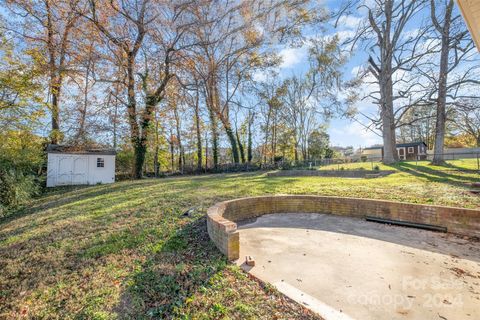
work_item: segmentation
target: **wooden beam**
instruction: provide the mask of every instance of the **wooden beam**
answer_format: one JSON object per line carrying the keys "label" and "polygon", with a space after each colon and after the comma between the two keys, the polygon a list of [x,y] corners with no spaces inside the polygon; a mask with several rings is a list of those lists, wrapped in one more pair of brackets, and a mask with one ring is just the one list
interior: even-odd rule
{"label": "wooden beam", "polygon": [[476,46],[478,51],[480,52],[480,0],[457,0],[457,3],[460,9],[464,19],[471,34]]}

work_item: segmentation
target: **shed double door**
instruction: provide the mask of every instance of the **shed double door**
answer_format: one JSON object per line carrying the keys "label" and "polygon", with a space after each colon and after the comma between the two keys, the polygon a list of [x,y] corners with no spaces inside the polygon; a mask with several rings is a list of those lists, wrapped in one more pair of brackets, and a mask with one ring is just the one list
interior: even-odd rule
{"label": "shed double door", "polygon": [[61,156],[58,160],[57,185],[68,185],[87,184],[88,164],[88,156]]}

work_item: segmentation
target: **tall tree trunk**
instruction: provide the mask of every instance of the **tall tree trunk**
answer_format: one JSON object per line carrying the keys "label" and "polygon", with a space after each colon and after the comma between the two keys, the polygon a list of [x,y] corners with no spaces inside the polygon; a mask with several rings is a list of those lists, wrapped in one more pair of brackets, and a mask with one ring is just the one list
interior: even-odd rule
{"label": "tall tree trunk", "polygon": [[212,135],[211,142],[212,140],[212,153],[213,165],[214,169],[218,169],[218,127],[217,120],[214,113],[212,109],[209,108],[210,124]]}
{"label": "tall tree trunk", "polygon": [[153,98],[146,96],[146,102],[145,109],[141,119],[139,132],[137,134],[135,149],[135,161],[136,159],[135,168],[135,178],[139,179],[143,177],[142,168],[145,162],[146,157],[148,136],[149,129],[155,108],[156,102],[151,99]]}
{"label": "tall tree trunk", "polygon": [[134,149],[134,170],[133,175],[136,180],[142,178],[143,164],[145,159],[146,147],[143,142],[140,135],[140,130],[139,126],[137,122],[136,107],[135,85],[134,72],[134,56],[130,53],[127,58],[127,109],[128,122],[130,127],[130,138],[132,145]]}
{"label": "tall tree trunk", "polygon": [[134,155],[135,161],[134,172],[134,176],[137,180],[143,177],[143,169],[145,161],[146,155],[146,145],[138,138],[136,138],[134,144],[133,143],[134,149]]}
{"label": "tall tree trunk", "polygon": [[[371,57],[369,59],[370,67],[378,81],[380,94],[380,114],[382,125],[383,151],[383,163],[388,164],[392,164],[398,161],[398,154],[396,149],[395,118],[393,106],[393,82],[392,78],[393,74],[392,64],[393,56],[393,50],[395,50],[395,43],[391,42],[399,40],[392,40],[395,36],[392,37],[392,27],[394,16],[394,1],[390,0],[381,4],[385,17],[385,19],[380,27],[375,23],[374,14],[369,8],[369,22],[376,34],[378,39],[378,46],[380,50],[380,66],[378,66]],[[393,31],[394,35],[397,30]]]}
{"label": "tall tree trunk", "polygon": [[271,147],[271,153],[272,151],[271,159],[271,163],[273,163],[275,162],[276,148],[276,120],[277,116],[276,114],[276,110],[273,110],[272,113],[272,122]]}
{"label": "tall tree trunk", "polygon": [[383,163],[388,164],[394,163],[398,161],[398,153],[396,147],[395,122],[393,109],[392,92],[393,94],[391,78],[387,78],[383,87],[382,91],[384,92],[384,96],[382,98],[383,102],[381,114],[382,122],[382,133],[384,149]]}
{"label": "tall tree trunk", "polygon": [[208,144],[208,140],[207,131],[205,131],[205,139],[204,137],[205,143],[205,172],[209,171],[208,170],[208,149],[209,151]]}
{"label": "tall tree trunk", "polygon": [[50,135],[50,139],[52,144],[58,144],[60,141],[60,135],[59,104],[61,89],[61,79],[59,73],[59,68],[57,68],[56,57],[56,47],[54,44],[54,30],[52,13],[49,0],[45,2],[47,13],[47,22],[46,26],[47,30],[47,45],[49,56],[49,63],[50,81],[49,88],[52,99],[51,104],[51,124],[52,130]]}
{"label": "tall tree trunk", "polygon": [[159,121],[158,116],[156,111],[155,114],[155,141],[154,160],[154,173],[155,177],[159,177],[160,170],[159,157]]}
{"label": "tall tree trunk", "polygon": [[[437,23],[437,28],[441,35],[441,48],[440,65],[438,85],[438,92],[436,104],[436,119],[435,134],[434,155],[432,163],[439,165],[444,164],[444,143],[445,137],[446,115],[447,82],[449,62],[448,61],[449,57],[450,35],[450,27],[452,10],[453,10],[454,1],[450,0],[446,8],[443,29]],[[434,10],[432,10],[432,19],[435,19],[434,14]]]}
{"label": "tall tree trunk", "polygon": [[233,160],[235,164],[239,163],[238,149],[237,144],[237,140],[229,122],[225,121],[225,118],[222,122],[224,127],[228,138],[231,145],[232,153]]}
{"label": "tall tree trunk", "polygon": [[159,177],[160,168],[159,159],[159,146],[157,145],[155,146],[154,157],[154,175],[156,178]]}
{"label": "tall tree trunk", "polygon": [[298,146],[299,144],[296,136],[295,134],[294,145],[294,158],[295,162],[298,162],[299,158],[298,153]]}
{"label": "tall tree trunk", "polygon": [[248,130],[248,134],[247,153],[247,160],[249,164],[251,162],[253,158],[252,145],[252,133],[251,128],[253,123],[253,119],[254,115],[249,111]]}
{"label": "tall tree trunk", "polygon": [[218,118],[219,118],[223,126],[230,143],[232,152],[233,162],[238,165],[239,161],[239,157],[238,150],[237,141],[230,122],[229,116],[228,105],[224,107],[226,108],[222,112],[222,109],[218,90],[217,83],[213,83],[214,96],[214,109]]}
{"label": "tall tree trunk", "polygon": [[197,171],[201,173],[202,167],[202,146],[201,133],[200,122],[199,101],[199,95],[198,88],[197,86],[195,101],[195,123],[196,129],[197,149]]}
{"label": "tall tree trunk", "polygon": [[179,168],[180,172],[183,174],[184,170],[185,160],[183,146],[181,136],[181,122],[178,111],[177,105],[175,105],[173,109],[176,126],[177,142],[178,142],[179,156],[178,160]]}
{"label": "tall tree trunk", "polygon": [[238,133],[238,129],[236,129],[236,137],[239,150],[240,156],[242,163],[245,163],[246,161],[245,157],[244,148],[239,135]]}
{"label": "tall tree trunk", "polygon": [[[384,148],[383,163],[388,164],[392,164],[398,161],[398,153],[396,147],[395,119],[393,105],[392,57],[391,44],[387,43],[382,49],[381,57],[381,69],[379,79],[380,91],[381,107],[382,129],[383,144]],[[391,18],[387,18],[388,26],[390,26]],[[391,8],[387,11],[391,16]]]}
{"label": "tall tree trunk", "polygon": [[61,89],[61,85],[55,82],[51,87],[52,102],[51,105],[51,122],[52,126],[51,141],[52,144],[57,144],[61,141],[60,121],[60,117],[59,104]]}
{"label": "tall tree trunk", "polygon": [[267,162],[267,150],[269,134],[269,130],[271,114],[271,110],[270,106],[268,106],[268,110],[266,123],[265,128],[265,138],[262,150],[263,156],[263,161],[265,165]]}
{"label": "tall tree trunk", "polygon": [[81,110],[80,111],[81,115],[79,123],[79,126],[76,138],[76,140],[82,140],[83,143],[86,139],[85,134],[85,125],[88,106],[89,81],[90,74],[92,61],[92,48],[90,47],[85,73],[85,86],[83,94],[84,94],[83,105]]}
{"label": "tall tree trunk", "polygon": [[116,96],[115,99],[114,115],[113,124],[113,147],[115,151],[117,148],[117,127],[118,109],[118,99]]}
{"label": "tall tree trunk", "polygon": [[170,146],[171,164],[171,172],[174,172],[175,170],[174,152],[175,152],[174,148],[173,133],[171,127],[170,130],[170,137],[169,142]]}
{"label": "tall tree trunk", "polygon": [[210,126],[212,134],[212,139],[211,137],[212,145],[212,153],[213,165],[214,169],[218,169],[218,127],[215,109],[216,108],[215,101],[215,87],[213,81],[213,74],[211,73],[209,78],[207,79],[205,88],[206,96],[206,104],[209,112]]}

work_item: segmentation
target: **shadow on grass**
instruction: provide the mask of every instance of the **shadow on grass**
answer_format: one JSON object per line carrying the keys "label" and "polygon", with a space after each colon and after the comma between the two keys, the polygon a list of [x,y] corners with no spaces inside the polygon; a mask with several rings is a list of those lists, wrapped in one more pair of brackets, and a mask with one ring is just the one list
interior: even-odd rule
{"label": "shadow on grass", "polygon": [[[391,167],[405,173],[411,174],[418,177],[426,179],[432,182],[437,182],[449,184],[455,186],[464,186],[465,183],[478,182],[480,178],[480,175],[478,176],[469,175],[470,171],[465,172],[465,168],[457,167],[451,164],[448,164],[445,166],[446,170],[439,170],[433,167],[425,166],[418,166],[413,163],[405,162],[400,162],[394,165],[388,165]],[[449,167],[453,170],[448,170]]]}
{"label": "shadow on grass", "polygon": [[5,217],[0,218],[0,226],[13,220],[29,215],[41,212],[45,210],[56,209],[62,206],[71,204],[80,201],[95,197],[121,192],[126,192],[136,188],[134,187],[142,188],[160,183],[157,181],[140,180],[137,182],[133,182],[133,187],[132,189],[132,184],[124,183],[96,186],[85,186],[65,187],[57,188],[44,194],[43,197],[49,198],[53,197],[55,198],[44,201],[41,201],[41,203],[22,208]]}
{"label": "shadow on grass", "polygon": [[[87,241],[81,240],[86,232],[101,233],[90,224],[80,224],[78,228],[61,234],[54,232],[29,239],[28,243],[18,242],[0,248],[0,269],[6,271],[0,278],[0,315],[8,313],[12,315],[21,312],[22,301],[20,292],[28,288],[29,294],[36,292],[35,302],[48,301],[49,314],[61,317],[74,314],[76,319],[88,319],[94,317],[97,311],[102,310],[103,299],[111,299],[102,292],[110,292],[114,276],[104,272],[114,257],[123,252],[132,256],[125,257],[126,261],[119,262],[121,268],[134,267],[126,279],[128,286],[121,296],[118,305],[111,310],[126,319],[153,318],[157,319],[180,318],[175,309],[184,305],[185,300],[201,287],[209,288],[209,279],[228,265],[226,260],[210,241],[206,229],[206,218],[177,218],[164,216],[165,224],[149,225],[137,225],[131,228],[118,230],[105,237],[92,237]],[[68,283],[76,288],[77,295],[79,283],[85,286],[80,288],[81,294],[68,302],[69,308],[63,308],[59,302],[69,288],[57,289],[57,283]],[[90,270],[96,270],[100,274],[91,276],[86,283],[79,279]],[[70,249],[62,246],[65,240],[74,240],[76,244]],[[135,259],[146,255],[146,262],[137,264]],[[104,282],[106,286],[98,286],[99,281]],[[7,267],[12,263],[16,268]],[[49,288],[38,292],[42,288]],[[174,214],[180,216],[180,212]]]}
{"label": "shadow on grass", "polygon": [[216,274],[226,268],[227,262],[223,255],[217,250],[209,239],[206,229],[206,218],[202,217],[187,224],[181,228],[166,241],[158,252],[154,250],[139,272],[134,275],[129,286],[120,298],[120,302],[114,310],[122,319],[141,319],[145,318],[166,319],[178,319],[181,315],[178,310],[184,305],[186,300],[201,288],[205,290],[210,286],[209,280]]}
{"label": "shadow on grass", "polygon": [[[135,186],[123,185],[98,188],[99,187],[83,188],[73,196],[69,194],[60,199],[50,199],[40,205],[21,210],[12,215],[0,220],[0,244],[12,237],[15,237],[42,228],[50,233],[61,234],[68,227],[74,223],[78,226],[69,231],[74,233],[82,229],[78,227],[81,221],[96,219],[113,219],[117,213],[124,215],[135,205],[130,202],[138,199],[144,202],[155,200],[156,194],[151,191],[147,197],[142,190],[151,186],[155,183],[149,182]],[[102,196],[108,198],[108,202],[107,207]],[[113,221],[96,221],[109,224]],[[13,227],[7,223],[12,222],[16,225]],[[20,218],[27,218],[23,220]],[[4,228],[10,228],[10,230]]]}

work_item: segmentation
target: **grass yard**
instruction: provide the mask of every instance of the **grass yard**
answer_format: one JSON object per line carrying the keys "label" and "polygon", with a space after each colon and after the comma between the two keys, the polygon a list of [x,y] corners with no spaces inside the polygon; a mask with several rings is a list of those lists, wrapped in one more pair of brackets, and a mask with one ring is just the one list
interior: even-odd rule
{"label": "grass yard", "polygon": [[[474,208],[480,208],[480,197],[468,193],[468,183],[480,180],[476,173],[442,172],[428,166],[413,167],[406,162],[397,167],[398,173],[378,179],[349,179],[314,177],[268,177],[263,173],[216,175],[121,182],[111,185],[57,189],[32,202],[30,206],[0,221],[0,318],[71,319],[157,318],[194,319],[248,318],[311,319],[316,317],[282,296],[269,286],[256,282],[234,266],[229,265],[208,239],[204,214],[207,208],[216,202],[246,196],[268,194],[315,194],[371,198]],[[183,215],[189,208],[194,213],[189,216]]]}
{"label": "grass yard", "polygon": [[320,170],[338,170],[343,168],[345,170],[372,170],[376,167],[381,170],[395,170],[399,171],[411,169],[414,169],[422,171],[429,171],[430,169],[434,171],[447,171],[470,170],[479,170],[479,164],[476,158],[471,159],[446,160],[447,166],[435,166],[430,164],[430,161],[404,161],[394,165],[386,165],[378,161],[355,162],[351,163],[337,164],[326,165],[317,167]]}

